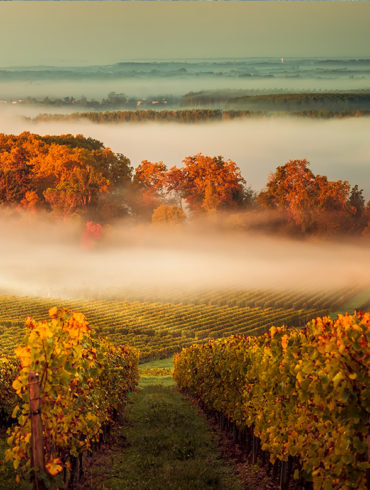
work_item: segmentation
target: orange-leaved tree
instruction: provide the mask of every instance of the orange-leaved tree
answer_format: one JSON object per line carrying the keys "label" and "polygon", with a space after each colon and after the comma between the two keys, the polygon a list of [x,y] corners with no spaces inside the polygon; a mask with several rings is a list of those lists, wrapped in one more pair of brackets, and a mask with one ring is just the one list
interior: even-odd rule
{"label": "orange-leaved tree", "polygon": [[215,211],[221,209],[233,209],[244,205],[250,201],[251,197],[251,193],[245,186],[246,182],[241,173],[236,163],[229,159],[226,160],[221,156],[210,157],[199,153],[193,156],[189,156],[184,159],[182,168],[172,167],[167,175],[167,192],[177,193],[180,197],[186,201],[192,212],[197,213]]}
{"label": "orange-leaved tree", "polygon": [[186,219],[186,215],[182,209],[176,206],[162,205],[154,210],[152,217],[152,224],[169,225],[175,225],[183,223]]}
{"label": "orange-leaved tree", "polygon": [[64,216],[69,214],[76,213],[94,212],[101,200],[102,196],[106,196],[104,201],[119,208],[119,212],[124,210],[123,195],[118,195],[121,187],[131,185],[131,169],[128,159],[120,154],[115,154],[108,148],[104,148],[103,144],[95,140],[78,135],[42,136],[25,132],[17,136],[0,134],[0,204],[15,205],[30,209],[41,208],[50,209]]}
{"label": "orange-leaved tree", "polygon": [[346,219],[354,215],[354,208],[349,204],[350,186],[347,181],[329,181],[326,176],[315,175],[309,168],[309,162],[304,158],[303,160],[291,160],[276,169],[275,173],[270,175],[267,185],[267,189],[258,195],[258,203],[264,207],[281,210],[287,213],[288,219],[292,220],[303,232],[318,230],[333,230]]}
{"label": "orange-leaved tree", "polygon": [[136,168],[133,180],[134,185],[138,190],[139,199],[136,203],[136,207],[140,208],[145,213],[151,215],[153,209],[159,206],[163,200],[166,192],[166,178],[167,166],[162,162],[152,162],[145,160]]}

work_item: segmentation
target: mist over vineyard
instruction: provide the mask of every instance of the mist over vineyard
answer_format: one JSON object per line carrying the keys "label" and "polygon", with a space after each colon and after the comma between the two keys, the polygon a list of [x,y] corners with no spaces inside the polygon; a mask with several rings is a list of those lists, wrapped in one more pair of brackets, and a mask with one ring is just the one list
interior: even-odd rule
{"label": "mist over vineyard", "polygon": [[108,297],[113,294],[122,294],[129,289],[156,289],[170,292],[172,288],[188,290],[209,289],[266,289],[313,290],[323,288],[323,280],[327,289],[368,285],[370,270],[370,252],[368,244],[326,242],[317,240],[309,241],[296,241],[285,238],[267,237],[256,233],[218,232],[208,223],[199,221],[182,229],[159,229],[147,224],[130,225],[125,222],[117,222],[108,229],[96,250],[87,250],[81,246],[81,226],[78,220],[74,222],[54,222],[48,217],[23,215],[15,218],[0,214],[0,226],[7,239],[0,243],[0,290],[11,294],[50,297]]}

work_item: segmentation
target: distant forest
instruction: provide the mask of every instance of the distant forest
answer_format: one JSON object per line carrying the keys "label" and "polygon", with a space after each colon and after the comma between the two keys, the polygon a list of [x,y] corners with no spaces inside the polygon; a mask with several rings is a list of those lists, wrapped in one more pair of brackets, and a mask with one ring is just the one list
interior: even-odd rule
{"label": "distant forest", "polygon": [[260,111],[238,110],[230,110],[195,109],[191,110],[162,111],[148,110],[124,111],[96,112],[76,112],[69,114],[40,114],[33,118],[26,118],[35,122],[68,121],[75,121],[85,119],[95,123],[119,123],[151,121],[156,122],[171,122],[190,123],[220,121],[224,121],[236,119],[272,117],[301,117],[321,119],[357,117],[370,116],[370,110],[337,111],[319,110],[307,110],[296,112],[275,112],[271,113]]}
{"label": "distant forest", "polygon": [[357,92],[347,92],[319,93],[315,92],[309,93],[282,93],[242,95],[223,93],[202,92],[194,93],[190,93],[184,96],[182,101],[184,105],[193,106],[224,104],[226,109],[244,109],[273,112],[278,111],[288,112],[315,111],[331,111],[335,112],[365,110],[370,110],[370,92],[366,91],[361,91]]}
{"label": "distant forest", "polygon": [[160,109],[181,111],[187,109],[208,109],[226,111],[240,111],[269,113],[294,113],[298,115],[317,114],[317,118],[322,114],[324,118],[329,114],[352,114],[359,111],[358,115],[368,114],[370,110],[370,91],[326,92],[298,93],[274,93],[272,94],[227,90],[225,91],[209,91],[191,92],[182,96],[172,96],[160,95],[144,97],[129,97],[124,94],[111,93],[105,98],[99,100],[95,99],[68,97],[59,98],[47,97],[40,98],[36,97],[29,97],[13,99],[9,98],[0,100],[1,104],[35,105],[60,108],[69,108],[99,111],[130,111],[137,110]]}
{"label": "distant forest", "polygon": [[46,98],[42,99],[21,99],[20,103],[38,104],[56,107],[70,107],[92,109],[92,111],[77,111],[67,114],[40,114],[33,119],[37,122],[75,120],[86,119],[96,123],[112,123],[152,121],[182,122],[191,123],[211,121],[218,121],[243,118],[274,117],[287,116],[326,119],[331,118],[362,117],[370,115],[370,92],[307,93],[283,94],[284,93],[242,95],[238,92],[227,91],[225,92],[206,92],[190,93],[180,98],[169,97],[159,98],[149,97],[145,99],[128,98],[121,94],[111,94],[105,99],[98,101],[84,98],[76,99],[71,98],[57,99]]}

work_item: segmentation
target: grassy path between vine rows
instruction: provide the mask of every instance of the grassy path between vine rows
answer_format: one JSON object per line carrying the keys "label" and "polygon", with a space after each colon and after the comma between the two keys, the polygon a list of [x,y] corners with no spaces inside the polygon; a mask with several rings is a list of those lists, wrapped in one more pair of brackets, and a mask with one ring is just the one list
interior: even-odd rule
{"label": "grassy path between vine rows", "polygon": [[231,468],[222,459],[217,447],[216,436],[208,429],[206,420],[198,415],[196,408],[176,390],[171,376],[153,377],[141,377],[138,393],[134,394],[125,413],[125,418],[120,429],[113,435],[113,443],[97,456],[90,467],[86,471],[83,489],[100,489],[181,490],[210,489],[241,490],[243,486],[234,475]]}

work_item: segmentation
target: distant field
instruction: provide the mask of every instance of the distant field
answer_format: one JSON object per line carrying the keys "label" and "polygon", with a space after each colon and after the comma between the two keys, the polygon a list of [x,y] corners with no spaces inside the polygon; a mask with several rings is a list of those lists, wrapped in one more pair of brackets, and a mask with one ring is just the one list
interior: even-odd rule
{"label": "distant field", "polygon": [[24,321],[27,316],[31,316],[37,320],[45,319],[51,306],[65,307],[85,314],[91,325],[103,336],[107,337],[116,344],[128,344],[141,349],[141,360],[162,359],[194,343],[202,343],[210,339],[236,334],[261,335],[274,325],[302,326],[312,318],[337,311],[359,298],[364,299],[366,294],[354,288],[350,290],[340,290],[328,292],[307,293],[267,291],[201,291],[190,293],[174,291],[166,296],[164,292],[151,290],[139,292],[131,291],[111,299],[69,300],[30,297],[0,296],[0,352],[9,353],[21,342],[24,334]]}

